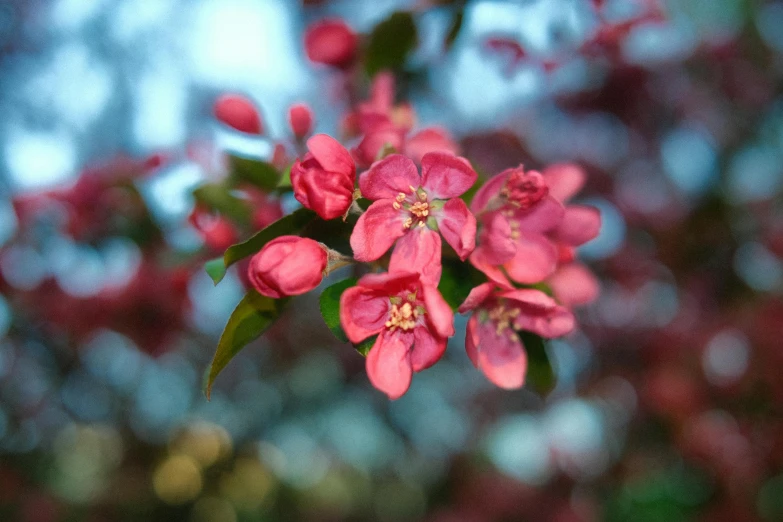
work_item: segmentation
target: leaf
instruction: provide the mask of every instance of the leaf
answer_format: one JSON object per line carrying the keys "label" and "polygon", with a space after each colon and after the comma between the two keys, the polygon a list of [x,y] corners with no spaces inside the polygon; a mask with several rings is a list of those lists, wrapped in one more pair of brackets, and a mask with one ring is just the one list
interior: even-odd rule
{"label": "leaf", "polygon": [[485,277],[469,263],[465,263],[457,261],[458,262],[444,262],[442,268],[442,273],[438,289],[452,310],[456,310],[462,304],[469,294],[472,289],[485,281]]}
{"label": "leaf", "polygon": [[[305,208],[300,208],[292,213],[272,223],[244,242],[233,245],[226,250],[223,257],[224,266],[226,270],[232,265],[250,255],[257,253],[265,245],[270,241],[283,235],[292,234],[298,232],[316,216],[315,212]],[[216,285],[222,280],[222,275],[219,279],[212,278]],[[222,274],[225,275],[225,269]]]}
{"label": "leaf", "polygon": [[369,36],[369,42],[366,53],[365,66],[368,75],[372,76],[384,69],[401,69],[404,65],[408,55],[416,47],[418,38],[416,27],[412,14],[407,12],[395,12],[388,18],[377,25]]}
{"label": "leaf", "polygon": [[526,385],[528,385],[541,395],[547,395],[554,387],[556,382],[554,372],[546,348],[546,343],[543,338],[533,333],[525,331],[519,331],[518,333],[527,353],[528,363],[526,381]]}
{"label": "leaf", "polygon": [[251,289],[240,302],[232,313],[222,334],[215,354],[210,367],[205,389],[205,393],[208,399],[210,398],[212,384],[217,376],[236,355],[249,343],[261,336],[274,322],[288,299],[276,300],[262,295]]}
{"label": "leaf", "polygon": [[276,188],[281,178],[281,174],[276,167],[269,163],[261,160],[236,156],[230,156],[231,175],[234,179],[245,181],[259,188],[265,192],[269,192]]}
{"label": "leaf", "polygon": [[226,268],[222,257],[221,257],[206,262],[204,267],[206,271],[216,285],[222,280],[226,272]]}
{"label": "leaf", "polygon": [[348,342],[348,338],[341,326],[339,309],[340,305],[340,297],[345,290],[356,285],[357,278],[349,278],[331,285],[322,291],[320,298],[320,310],[324,321],[337,339],[343,342]]}
{"label": "leaf", "polygon": [[291,171],[293,164],[290,164],[284,171],[277,185],[277,189],[282,192],[292,188],[291,175]]}
{"label": "leaf", "polygon": [[246,225],[250,223],[251,219],[251,210],[247,202],[233,195],[225,186],[218,184],[205,184],[194,190],[193,194],[196,200],[202,203],[211,209],[216,210],[235,221]]}
{"label": "leaf", "polygon": [[369,352],[374,345],[378,336],[375,335],[357,344],[354,344],[354,347],[358,353],[365,357],[366,357]]}

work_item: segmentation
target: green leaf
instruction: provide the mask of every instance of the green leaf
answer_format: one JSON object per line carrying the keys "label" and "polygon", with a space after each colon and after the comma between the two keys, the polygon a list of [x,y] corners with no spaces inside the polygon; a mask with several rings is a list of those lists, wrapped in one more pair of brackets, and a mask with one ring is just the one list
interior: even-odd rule
{"label": "green leaf", "polygon": [[[248,256],[256,253],[271,240],[284,235],[297,233],[316,216],[315,212],[305,208],[301,208],[290,214],[274,222],[260,231],[245,242],[233,245],[226,250],[223,259],[224,266],[226,270],[232,265]],[[222,276],[216,280],[213,275],[213,281],[217,284],[222,280]]]}
{"label": "green leaf", "polygon": [[269,192],[276,188],[281,178],[281,175],[277,168],[267,162],[255,159],[236,156],[230,156],[231,174],[234,179],[248,182],[266,192]]}
{"label": "green leaf", "polygon": [[528,364],[526,380],[526,384],[542,395],[548,394],[554,387],[556,382],[554,372],[546,348],[546,343],[541,337],[533,333],[525,331],[519,331],[518,333],[527,353]]}
{"label": "green leaf", "polygon": [[379,335],[375,335],[357,344],[354,344],[354,347],[358,353],[365,357],[366,357],[369,352],[374,345],[378,336]]}
{"label": "green leaf", "polygon": [[444,262],[441,278],[438,287],[438,289],[452,310],[456,310],[462,304],[469,294],[472,289],[485,281],[485,277],[469,263],[458,262]]}
{"label": "green leaf", "polygon": [[320,300],[320,310],[324,321],[337,339],[343,342],[348,342],[348,338],[341,326],[339,310],[340,304],[340,297],[345,290],[356,285],[357,278],[349,278],[334,284],[328,287],[321,293]]}
{"label": "green leaf", "polygon": [[284,171],[278,183],[276,188],[280,191],[284,191],[292,188],[291,177],[291,171],[293,164],[290,164]]}
{"label": "green leaf", "polygon": [[246,225],[250,223],[251,217],[251,210],[247,202],[231,194],[228,188],[219,184],[205,184],[194,190],[193,194],[196,200],[202,203],[211,209],[215,210],[237,222]]}
{"label": "green leaf", "polygon": [[205,262],[205,270],[212,279],[216,286],[224,277],[226,272],[226,268],[222,257]]}
{"label": "green leaf", "polygon": [[211,388],[217,376],[236,355],[249,343],[261,336],[274,322],[278,317],[288,299],[276,300],[259,294],[255,290],[251,290],[244,297],[232,313],[222,334],[215,354],[210,367],[205,389],[205,394],[209,400]]}
{"label": "green leaf", "polygon": [[368,74],[372,76],[384,69],[402,69],[409,54],[416,47],[418,38],[416,27],[412,14],[407,12],[395,12],[388,18],[376,26],[370,35],[365,60],[365,67]]}

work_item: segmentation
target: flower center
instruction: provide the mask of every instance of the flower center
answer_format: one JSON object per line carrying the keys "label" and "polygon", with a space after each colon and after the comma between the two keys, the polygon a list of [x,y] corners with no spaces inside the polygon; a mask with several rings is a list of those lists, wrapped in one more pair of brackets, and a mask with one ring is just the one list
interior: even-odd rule
{"label": "flower center", "polygon": [[416,320],[422,312],[419,307],[414,306],[411,302],[411,295],[415,301],[415,295],[410,294],[407,301],[403,304],[393,303],[390,313],[390,318],[386,321],[385,325],[392,333],[397,327],[404,331],[408,331],[413,329],[416,325]]}
{"label": "flower center", "polygon": [[392,206],[396,209],[404,208],[411,214],[403,223],[403,229],[409,229],[417,223],[419,227],[424,227],[430,214],[430,205],[427,193],[421,189],[416,190],[411,185],[411,189],[413,201],[411,202],[408,195],[402,192],[398,193]]}
{"label": "flower center", "polygon": [[548,195],[549,189],[542,175],[536,172],[530,172],[526,173],[520,169],[512,173],[500,193],[505,197],[509,204],[517,208],[524,209],[528,209]]}
{"label": "flower center", "polygon": [[516,317],[520,315],[521,311],[517,308],[507,308],[501,303],[489,310],[488,317],[496,323],[496,332],[498,335],[502,335],[506,329],[510,328],[511,325]]}

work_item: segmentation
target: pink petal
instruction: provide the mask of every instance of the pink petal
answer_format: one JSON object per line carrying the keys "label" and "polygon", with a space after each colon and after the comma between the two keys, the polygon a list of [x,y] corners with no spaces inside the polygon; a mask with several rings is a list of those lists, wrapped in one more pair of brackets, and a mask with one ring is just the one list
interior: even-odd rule
{"label": "pink petal", "polygon": [[554,232],[554,237],[558,240],[566,243],[572,246],[579,246],[596,237],[600,231],[601,223],[601,219],[600,212],[594,207],[582,205],[571,205],[565,208],[565,214],[563,219],[558,227]]}
{"label": "pink petal", "polygon": [[475,334],[478,340],[477,347],[477,353],[478,367],[490,381],[502,388],[509,389],[520,388],[524,383],[527,367],[527,357],[522,345],[515,335],[513,340],[505,333],[498,334],[492,320],[484,323],[479,323]]}
{"label": "pink petal", "polygon": [[410,348],[413,336],[396,333],[379,335],[378,339],[368,354],[366,361],[366,368],[369,379],[373,386],[388,395],[390,399],[394,400],[405,394],[409,387],[412,379],[412,369],[410,357]]}
{"label": "pink petal", "polygon": [[394,200],[384,199],[374,202],[360,217],[355,226],[350,238],[350,242],[355,258],[359,261],[365,262],[377,260],[386,253],[396,239],[404,235],[408,231],[403,226],[404,216],[401,211],[393,207]]}
{"label": "pink petal", "polygon": [[425,304],[427,320],[436,334],[442,338],[446,338],[454,335],[455,331],[454,326],[454,316],[451,309],[435,286],[424,284],[422,287],[423,299]]}
{"label": "pink petal", "polygon": [[423,326],[417,326],[414,330],[414,342],[413,349],[411,353],[411,362],[413,371],[418,372],[430,367],[436,363],[442,356],[445,352],[447,344],[447,339],[437,336],[433,336],[429,329]]}
{"label": "pink petal", "polygon": [[414,226],[401,237],[395,246],[391,256],[389,267],[389,272],[402,271],[412,271],[420,273],[422,282],[430,282],[437,285],[440,279],[442,267],[441,262],[441,242],[440,235],[426,226],[422,227]]}
{"label": "pink petal", "polygon": [[404,132],[392,126],[390,128],[382,129],[376,129],[366,133],[364,137],[355,150],[356,155],[361,164],[365,166],[369,166],[378,159],[379,153],[386,147],[390,147],[399,152],[403,148],[404,136]]}
{"label": "pink petal", "polygon": [[547,238],[538,234],[527,234],[523,233],[517,241],[517,251],[515,257],[504,266],[510,278],[519,283],[532,284],[543,280],[555,271],[558,257],[556,249]]}
{"label": "pink petal", "polygon": [[359,280],[357,285],[376,290],[381,290],[390,296],[419,283],[420,274],[415,272],[400,271],[394,272],[372,273],[364,276]]}
{"label": "pink petal", "polygon": [[561,202],[565,202],[575,195],[584,185],[586,177],[584,170],[577,165],[568,163],[553,164],[544,170],[543,175],[547,182],[550,194]]}
{"label": "pink petal", "polygon": [[411,186],[415,189],[419,187],[421,182],[416,166],[410,158],[397,154],[393,154],[373,164],[371,168],[360,176],[359,184],[363,197],[375,200],[390,198],[394,198],[400,193],[411,194]]}
{"label": "pink petal", "polygon": [[576,327],[576,321],[572,312],[563,306],[556,306],[549,310],[544,312],[539,311],[522,309],[522,313],[515,319],[514,324],[515,329],[530,331],[546,338],[553,338],[560,337],[569,333]]}
{"label": "pink petal", "polygon": [[264,131],[263,124],[258,110],[250,99],[244,96],[237,94],[224,94],[217,99],[213,107],[213,112],[216,118],[221,122],[239,131],[251,134],[262,134]]}
{"label": "pink petal", "polygon": [[512,284],[508,279],[499,266],[493,265],[487,261],[485,254],[485,249],[481,245],[476,248],[469,258],[470,263],[477,269],[484,273],[490,280],[502,287],[511,288]]}
{"label": "pink petal", "polygon": [[495,283],[488,282],[479,285],[473,288],[463,303],[459,306],[458,311],[461,314],[474,309],[488,299],[496,287]]}
{"label": "pink petal", "polygon": [[515,256],[517,249],[517,244],[515,240],[511,238],[512,230],[507,220],[500,212],[496,212],[492,216],[485,224],[482,230],[480,240],[483,253],[483,260],[492,265],[501,265],[511,260]]}
{"label": "pink petal", "polygon": [[341,325],[347,336],[354,343],[360,342],[365,339],[382,331],[388,318],[391,305],[388,296],[373,290],[358,286],[354,286],[344,291],[340,300],[340,317]]}
{"label": "pink petal", "polygon": [[521,230],[531,232],[545,232],[555,229],[562,221],[565,211],[563,205],[553,197],[549,196],[544,198],[528,210],[520,210],[515,213],[514,219],[518,221]]}
{"label": "pink petal", "polygon": [[463,262],[475,248],[476,232],[476,220],[463,200],[455,198],[447,201],[441,210],[437,211],[435,215],[439,230],[448,244],[452,246],[460,258]]}
{"label": "pink petal", "polygon": [[505,299],[509,299],[523,305],[527,308],[538,309],[544,312],[553,309],[557,306],[557,302],[551,297],[539,290],[533,289],[511,289],[500,292],[497,296]]}
{"label": "pink petal", "polygon": [[466,338],[465,342],[466,352],[471,361],[476,368],[479,368],[478,354],[478,350],[477,346],[479,342],[478,335],[478,319],[476,314],[474,312],[469,319],[466,328]]}
{"label": "pink petal", "polygon": [[595,277],[585,266],[578,263],[573,263],[560,267],[547,281],[551,287],[557,299],[565,306],[576,306],[588,304],[596,299],[600,291],[600,286],[598,281]]}
{"label": "pink petal", "polygon": [[458,153],[458,147],[446,130],[439,127],[430,127],[422,130],[408,139],[405,144],[405,153],[417,163],[421,163],[424,155],[430,152],[444,152],[454,154]]}
{"label": "pink petal", "polygon": [[509,169],[489,179],[485,184],[481,186],[472,199],[470,207],[473,213],[477,216],[484,212],[492,199],[497,197],[506,182],[511,169]]}
{"label": "pink petal", "polygon": [[477,175],[466,159],[444,152],[431,152],[424,155],[421,162],[422,168],[422,186],[432,199],[447,199],[459,196],[471,188],[477,179]]}
{"label": "pink petal", "polygon": [[353,192],[354,182],[349,175],[342,173],[325,171],[317,166],[314,161],[305,159],[305,162],[296,162],[291,168],[291,181],[295,197],[302,205],[315,211],[322,219],[329,220],[344,215],[350,207],[353,200]]}
{"label": "pink petal", "polygon": [[335,139],[325,134],[317,134],[307,140],[307,145],[308,149],[324,169],[328,171],[346,174],[350,176],[352,183],[355,176],[355,167],[353,159],[347,149]]}

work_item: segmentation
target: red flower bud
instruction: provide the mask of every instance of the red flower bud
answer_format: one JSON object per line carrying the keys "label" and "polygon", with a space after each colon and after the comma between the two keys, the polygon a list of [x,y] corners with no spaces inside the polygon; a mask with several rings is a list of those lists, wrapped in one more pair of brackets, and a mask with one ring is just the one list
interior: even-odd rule
{"label": "red flower bud", "polygon": [[352,29],[342,19],[324,19],[312,24],[307,28],[305,36],[305,48],[308,58],[314,62],[342,68],[351,64],[355,57],[358,39]]}
{"label": "red flower bud", "polygon": [[297,139],[302,139],[311,133],[313,125],[313,115],[311,110],[306,104],[300,103],[292,105],[289,109],[288,119],[293,133]]}
{"label": "red flower bud", "polygon": [[253,287],[260,293],[269,297],[275,298],[306,293],[319,285],[323,277],[323,273],[327,266],[328,257],[327,252],[319,243],[311,239],[294,236],[281,236],[269,242],[251,259],[248,270],[248,277]]}
{"label": "red flower bud", "polygon": [[251,134],[262,134],[264,130],[261,118],[259,112],[251,100],[243,96],[236,94],[226,94],[219,97],[216,101],[213,108],[213,112],[216,118],[221,122],[239,131]]}

